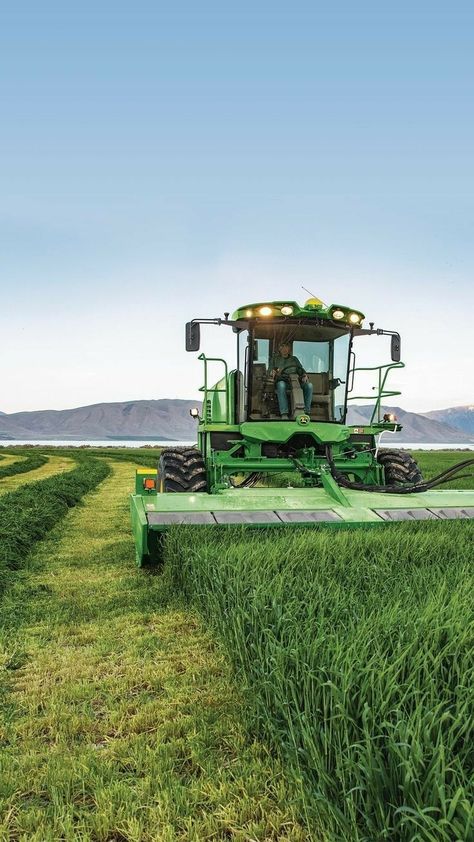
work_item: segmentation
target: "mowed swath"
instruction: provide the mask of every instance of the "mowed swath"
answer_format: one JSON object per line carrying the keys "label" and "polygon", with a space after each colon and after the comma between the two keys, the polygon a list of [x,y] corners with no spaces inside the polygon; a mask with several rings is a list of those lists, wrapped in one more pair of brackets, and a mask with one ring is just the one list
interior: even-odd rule
{"label": "mowed swath", "polygon": [[1,456],[0,466],[2,469],[15,463],[24,460],[25,457],[18,454],[0,454]]}
{"label": "mowed swath", "polygon": [[[0,478],[0,494],[4,494],[24,485],[54,476],[68,470],[72,470],[74,466],[74,462],[72,458],[65,456],[60,456],[48,455],[46,463],[37,468],[24,473],[21,473],[6,477]],[[2,468],[4,463],[2,461]]]}
{"label": "mowed swath", "polygon": [[6,698],[0,791],[3,817],[0,827],[4,837],[45,842],[56,840],[194,840],[211,839],[304,840],[313,838],[298,821],[294,793],[284,779],[281,767],[257,741],[249,740],[239,717],[241,702],[225,662],[202,625],[190,611],[172,602],[164,577],[136,573],[133,562],[133,543],[129,532],[127,494],[133,483],[134,465],[114,464],[113,475],[85,499],[85,505],[70,512],[48,539],[42,542],[5,595],[3,610],[4,633],[2,643]]}

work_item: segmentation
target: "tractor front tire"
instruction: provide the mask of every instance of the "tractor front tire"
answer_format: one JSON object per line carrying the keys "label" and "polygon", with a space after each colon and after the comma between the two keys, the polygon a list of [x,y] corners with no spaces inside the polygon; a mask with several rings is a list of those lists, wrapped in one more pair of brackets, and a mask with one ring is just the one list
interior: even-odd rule
{"label": "tractor front tire", "polygon": [[389,485],[417,484],[423,482],[423,476],[418,464],[408,452],[399,450],[386,448],[378,450],[377,461],[384,467],[385,485]]}
{"label": "tractor front tire", "polygon": [[158,479],[160,486],[160,490],[164,492],[195,493],[207,491],[207,481],[205,464],[201,452],[195,448],[166,448],[161,453],[158,466]]}

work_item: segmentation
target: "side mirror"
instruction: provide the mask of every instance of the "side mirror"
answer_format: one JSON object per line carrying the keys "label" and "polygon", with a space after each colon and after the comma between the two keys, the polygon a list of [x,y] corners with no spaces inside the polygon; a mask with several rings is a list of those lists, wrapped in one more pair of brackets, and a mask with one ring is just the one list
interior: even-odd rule
{"label": "side mirror", "polygon": [[198,351],[200,347],[200,327],[199,323],[195,322],[187,322],[186,325],[186,351],[193,352]]}
{"label": "side mirror", "polygon": [[397,333],[391,335],[391,359],[395,362],[399,362],[401,357],[401,342],[400,335]]}

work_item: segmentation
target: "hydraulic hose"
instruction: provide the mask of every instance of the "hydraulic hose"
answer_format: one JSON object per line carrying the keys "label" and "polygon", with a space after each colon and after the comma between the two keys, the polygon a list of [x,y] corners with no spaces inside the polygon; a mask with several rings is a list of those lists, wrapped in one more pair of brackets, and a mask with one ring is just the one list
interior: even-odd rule
{"label": "hydraulic hose", "polygon": [[253,472],[243,479],[240,483],[236,483],[232,477],[231,479],[231,483],[234,488],[246,488],[253,487],[261,480],[262,474],[258,472]]}
{"label": "hydraulic hose", "polygon": [[355,490],[369,491],[385,493],[406,494],[423,492],[449,481],[457,474],[465,468],[470,467],[474,465],[474,458],[466,459],[437,475],[430,480],[418,483],[399,486],[389,485],[366,485],[362,483],[350,481],[345,474],[337,470],[333,458],[331,445],[327,445],[326,450],[326,456],[330,468],[331,474],[336,482],[342,487]]}

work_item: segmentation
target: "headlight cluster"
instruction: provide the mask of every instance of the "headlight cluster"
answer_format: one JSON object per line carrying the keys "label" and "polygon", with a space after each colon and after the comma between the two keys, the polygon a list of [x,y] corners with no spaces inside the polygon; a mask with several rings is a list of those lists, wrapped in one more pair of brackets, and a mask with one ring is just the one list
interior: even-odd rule
{"label": "headlight cluster", "polygon": [[284,305],[280,308],[281,307],[273,307],[269,305],[263,305],[263,306],[256,308],[255,311],[251,309],[247,309],[245,313],[246,317],[249,318],[256,316],[268,317],[274,315],[279,316],[277,315],[290,316],[293,314],[294,310],[293,306],[289,305]]}
{"label": "headlight cluster", "polygon": [[331,315],[334,320],[341,321],[347,321],[354,325],[358,324],[363,320],[360,314],[353,312],[346,312],[341,309],[337,308],[332,311]]}
{"label": "headlight cluster", "polygon": [[[245,310],[245,317],[249,319],[261,317],[265,318],[282,316],[289,317],[294,314],[294,306],[291,304],[284,304],[280,305],[272,304],[263,304]],[[355,326],[363,322],[363,316],[358,313],[343,309],[339,307],[335,307],[330,313],[330,317],[334,320],[350,324]],[[312,309],[321,309],[320,303],[311,304]],[[310,299],[315,302],[320,299]]]}

